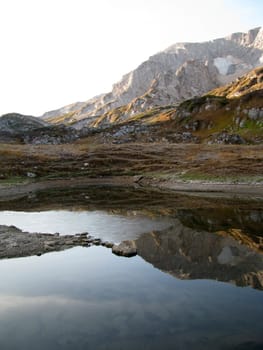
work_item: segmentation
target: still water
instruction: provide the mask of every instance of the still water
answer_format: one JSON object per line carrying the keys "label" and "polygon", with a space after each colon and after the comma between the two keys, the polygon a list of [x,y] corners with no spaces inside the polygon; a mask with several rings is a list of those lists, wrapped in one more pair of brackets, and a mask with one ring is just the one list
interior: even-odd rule
{"label": "still water", "polygon": [[[57,193],[46,202],[44,194],[38,194],[33,198],[24,198],[19,201],[1,203],[0,224],[7,224],[6,217],[13,218],[12,224],[22,227],[26,221],[28,230],[35,219],[37,226],[30,229],[39,232],[60,231],[62,226],[51,228],[57,222],[61,222],[75,233],[84,230],[92,233],[97,237],[110,237],[114,240],[135,239],[139,255],[130,259],[114,256],[109,249],[102,247],[75,248],[61,252],[49,253],[42,256],[0,260],[0,349],[8,350],[25,349],[81,349],[243,349],[263,349],[263,290],[262,223],[262,203],[231,200],[210,200],[176,195],[138,191],[127,194],[111,189],[104,201],[105,189],[97,189],[94,193],[89,193],[89,202],[82,201],[82,191],[68,199]],[[110,204],[107,199],[109,194],[112,199]]]}
{"label": "still water", "polygon": [[13,225],[27,232],[54,233],[58,232],[63,235],[87,232],[93,236],[116,243],[126,239],[134,239],[138,238],[140,234],[154,230],[160,230],[166,228],[171,224],[172,220],[167,218],[158,219],[144,216],[134,211],[127,216],[110,214],[104,211],[90,211],[84,210],[80,211],[58,210],[52,210],[48,211],[33,212],[15,211],[0,211],[0,223],[3,225]]}

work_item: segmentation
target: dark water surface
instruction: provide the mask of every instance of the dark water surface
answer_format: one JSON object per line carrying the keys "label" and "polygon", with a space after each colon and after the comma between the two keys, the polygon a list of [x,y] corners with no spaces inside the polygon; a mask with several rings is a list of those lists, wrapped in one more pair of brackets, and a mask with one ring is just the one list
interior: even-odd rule
{"label": "dark water surface", "polygon": [[38,193],[15,201],[0,202],[0,224],[5,224],[4,217],[9,215],[18,226],[22,216],[30,227],[32,216],[46,218],[37,222],[38,231],[45,231],[47,223],[62,220],[55,216],[62,211],[65,226],[75,223],[71,229],[78,231],[83,222],[87,232],[92,226],[96,237],[109,236],[114,240],[135,239],[139,255],[131,259],[114,256],[109,249],[102,247],[76,248],[66,251],[24,258],[0,260],[0,350],[27,349],[115,349],[263,349],[263,308],[262,201],[240,198],[206,198],[138,189],[91,188]]}

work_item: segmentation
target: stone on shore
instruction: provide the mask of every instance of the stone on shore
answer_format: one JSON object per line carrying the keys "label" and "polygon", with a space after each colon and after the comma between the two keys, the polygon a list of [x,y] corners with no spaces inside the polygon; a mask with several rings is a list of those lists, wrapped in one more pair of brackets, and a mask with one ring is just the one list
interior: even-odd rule
{"label": "stone on shore", "polygon": [[113,245],[112,249],[112,253],[113,253],[120,256],[131,257],[137,255],[137,249],[134,241],[130,240],[127,240],[122,242],[118,245]]}
{"label": "stone on shore", "polygon": [[111,242],[105,241],[107,242],[102,242],[101,245],[107,248],[112,248],[114,244]]}

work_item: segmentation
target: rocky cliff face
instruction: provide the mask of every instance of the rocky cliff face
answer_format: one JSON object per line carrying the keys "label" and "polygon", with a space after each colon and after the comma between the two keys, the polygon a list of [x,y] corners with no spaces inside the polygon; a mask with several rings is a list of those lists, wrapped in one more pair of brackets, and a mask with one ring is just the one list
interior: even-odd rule
{"label": "rocky cliff face", "polygon": [[106,113],[115,108],[125,105],[130,104],[128,116],[159,106],[173,104],[197,95],[203,94],[210,90],[230,82],[246,72],[263,63],[263,28],[257,28],[245,33],[234,33],[228,37],[202,43],[178,43],[152,56],[133,71],[125,75],[120,82],[114,84],[111,92],[103,94],[85,102],[73,104],[44,114],[43,118],[55,123],[60,123],[65,121],[69,124],[73,124],[78,121],[84,120],[81,126],[93,124],[96,117]]}

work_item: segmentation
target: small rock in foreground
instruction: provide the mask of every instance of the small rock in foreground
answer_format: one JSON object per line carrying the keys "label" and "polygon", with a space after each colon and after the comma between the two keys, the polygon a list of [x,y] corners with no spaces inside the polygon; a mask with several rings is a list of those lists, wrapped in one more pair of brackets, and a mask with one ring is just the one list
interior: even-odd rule
{"label": "small rock in foreground", "polygon": [[113,245],[112,249],[112,253],[113,253],[120,256],[131,257],[137,255],[137,249],[134,241],[129,240],[121,242],[119,245]]}

